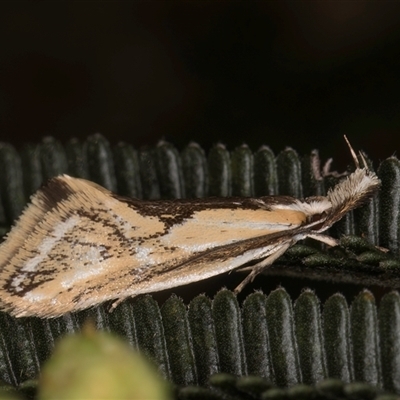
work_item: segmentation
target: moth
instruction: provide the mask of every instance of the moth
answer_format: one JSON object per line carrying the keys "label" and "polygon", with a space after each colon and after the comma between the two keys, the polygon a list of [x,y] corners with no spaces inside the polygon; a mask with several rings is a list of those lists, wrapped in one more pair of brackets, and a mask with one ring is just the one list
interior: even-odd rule
{"label": "moth", "polygon": [[92,182],[64,175],[51,179],[31,197],[31,201],[0,247],[0,308],[17,317],[29,316],[54,317],[93,306],[112,299],[117,303],[129,297],[184,285],[243,267],[248,269],[251,262],[251,272],[237,288],[237,293],[259,273],[270,265],[295,243],[308,237],[333,245],[337,244],[334,239],[322,233],[351,210],[366,202],[379,188],[380,180],[368,167],[360,152],[361,167],[354,151],[349,145],[357,169],[328,191],[326,197],[310,197],[302,200],[286,196],[270,196],[255,198],[218,198],[145,201],[119,196]]}

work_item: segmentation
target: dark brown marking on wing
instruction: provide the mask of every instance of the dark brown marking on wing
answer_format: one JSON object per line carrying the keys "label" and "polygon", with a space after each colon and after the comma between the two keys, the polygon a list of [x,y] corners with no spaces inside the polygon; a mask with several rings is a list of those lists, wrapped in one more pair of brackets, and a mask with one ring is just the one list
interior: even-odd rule
{"label": "dark brown marking on wing", "polygon": [[68,199],[69,196],[74,193],[74,190],[70,187],[68,183],[64,178],[60,177],[57,177],[50,179],[42,185],[37,194],[43,202],[44,212],[49,211],[56,207],[58,203],[62,202]]}
{"label": "dark brown marking on wing", "polygon": [[28,280],[28,283],[20,286],[20,290],[17,291],[15,287],[12,284],[13,280],[20,275],[18,272],[12,274],[3,286],[6,291],[22,298],[26,293],[31,291],[42,284],[53,280],[53,276],[57,271],[54,269],[50,269],[48,270],[41,270],[40,275],[38,275],[36,271],[23,273],[25,274],[24,281]]}

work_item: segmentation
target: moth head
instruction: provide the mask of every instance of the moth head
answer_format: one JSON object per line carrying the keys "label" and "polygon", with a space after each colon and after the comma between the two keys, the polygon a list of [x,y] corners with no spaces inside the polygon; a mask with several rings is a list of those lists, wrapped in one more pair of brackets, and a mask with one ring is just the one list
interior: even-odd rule
{"label": "moth head", "polygon": [[365,203],[376,193],[380,186],[380,180],[374,172],[369,169],[365,158],[361,151],[359,157],[363,165],[361,166],[358,158],[345,135],[345,139],[349,147],[356,167],[355,171],[349,175],[335,186],[328,191],[327,198],[331,204],[331,209],[324,225],[328,228],[331,225],[342,218],[346,213],[360,206]]}

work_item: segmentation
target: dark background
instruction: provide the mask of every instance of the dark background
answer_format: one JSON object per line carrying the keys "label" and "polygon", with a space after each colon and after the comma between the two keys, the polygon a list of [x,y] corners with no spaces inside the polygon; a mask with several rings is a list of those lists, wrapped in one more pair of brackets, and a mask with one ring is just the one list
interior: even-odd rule
{"label": "dark background", "polygon": [[162,137],[182,148],[192,139],[208,149],[216,141],[224,142],[230,150],[246,141],[254,151],[265,142],[277,153],[289,144],[302,154],[319,147],[323,158],[334,156],[339,166],[345,165],[351,160],[341,135],[347,134],[356,149],[363,148],[377,162],[395,153],[400,143],[400,2],[344,1],[281,1],[277,2],[203,1],[167,1],[97,2],[1,1],[0,6],[0,140],[19,146],[25,141],[38,142],[43,136],[51,135],[63,141],[75,136],[82,138],[99,131],[113,143],[123,139],[137,146],[156,143]]}

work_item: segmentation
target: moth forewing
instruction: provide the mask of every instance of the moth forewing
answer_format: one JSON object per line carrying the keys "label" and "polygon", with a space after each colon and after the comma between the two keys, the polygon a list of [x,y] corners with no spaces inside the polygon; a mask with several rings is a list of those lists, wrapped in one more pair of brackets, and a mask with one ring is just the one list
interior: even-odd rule
{"label": "moth forewing", "polygon": [[321,234],[347,212],[365,202],[379,187],[378,177],[366,168],[358,168],[323,197],[300,200],[285,196],[273,196],[257,198],[213,198],[197,200],[142,201],[120,197],[91,182],[63,175],[52,179],[33,196],[30,204],[0,246],[0,306],[15,316],[28,316],[53,317],[99,304],[108,300],[120,300],[143,293],[149,293],[201,280],[254,263],[252,271],[237,289],[238,291],[257,274],[270,265],[293,244],[309,236],[331,244],[336,242]]}
{"label": "moth forewing", "polygon": [[[145,202],[120,197],[90,182],[66,176],[61,176],[51,180],[33,196],[31,203],[0,247],[0,298],[3,308],[18,316],[28,315],[53,316],[95,305],[110,299],[117,299],[164,289],[203,279],[235,268],[252,260],[264,257],[273,251],[275,244],[269,240],[252,243],[253,238],[269,238],[273,233],[286,231],[302,225],[307,221],[307,214],[299,208],[296,199],[283,198],[277,203],[276,198],[246,199],[242,198]],[[278,212],[273,208],[277,204],[286,206]]]}

